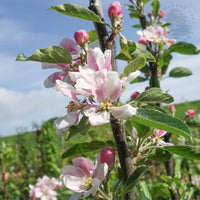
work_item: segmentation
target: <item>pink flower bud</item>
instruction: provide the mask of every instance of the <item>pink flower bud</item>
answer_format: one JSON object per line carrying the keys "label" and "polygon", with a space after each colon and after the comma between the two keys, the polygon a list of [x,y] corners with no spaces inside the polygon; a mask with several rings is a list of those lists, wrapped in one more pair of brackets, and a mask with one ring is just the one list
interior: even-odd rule
{"label": "pink flower bud", "polygon": [[190,109],[186,111],[185,115],[189,117],[190,117],[194,116],[195,112],[193,109]]}
{"label": "pink flower bud", "polygon": [[132,93],[131,97],[133,100],[137,98],[137,96],[141,93],[137,92],[133,92],[135,93]]}
{"label": "pink flower bud", "polygon": [[143,36],[140,36],[138,40],[139,43],[143,44],[147,44],[148,43],[147,39]]}
{"label": "pink flower bud", "polygon": [[101,150],[100,157],[100,162],[102,163],[106,163],[108,165],[109,169],[110,170],[113,166],[115,162],[115,152],[113,148],[109,147],[105,147]]}
{"label": "pink flower bud", "polygon": [[174,113],[176,110],[176,109],[174,105],[170,105],[169,108],[170,111]]}
{"label": "pink flower bud", "polygon": [[4,180],[7,181],[9,177],[9,172],[5,172],[4,175]]}
{"label": "pink flower bud", "polygon": [[145,91],[149,89],[150,87],[147,86],[145,89]]}
{"label": "pink flower bud", "polygon": [[120,3],[118,1],[114,1],[116,2],[111,3],[108,10],[108,14],[110,18],[110,19],[115,18],[121,15],[122,13],[122,9]]}
{"label": "pink flower bud", "polygon": [[163,9],[161,9],[159,15],[159,17],[163,18],[165,15],[165,13]]}
{"label": "pink flower bud", "polygon": [[88,33],[84,30],[80,30],[76,32],[75,32],[74,36],[75,40],[78,44],[78,45],[82,47],[85,42],[86,44],[89,40],[89,36]]}

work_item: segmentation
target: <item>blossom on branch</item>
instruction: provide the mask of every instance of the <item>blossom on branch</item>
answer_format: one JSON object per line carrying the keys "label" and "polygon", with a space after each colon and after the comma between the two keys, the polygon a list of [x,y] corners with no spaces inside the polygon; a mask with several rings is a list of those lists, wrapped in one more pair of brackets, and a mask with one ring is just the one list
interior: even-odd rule
{"label": "blossom on branch", "polygon": [[74,192],[75,192],[70,198],[70,200],[76,200],[83,196],[86,197],[94,193],[96,193],[101,183],[104,179],[105,178],[108,171],[108,165],[105,163],[100,163],[98,160],[94,166],[93,163],[87,159],[83,157],[78,157],[72,160],[74,166],[66,165],[62,170],[60,177],[66,187]]}

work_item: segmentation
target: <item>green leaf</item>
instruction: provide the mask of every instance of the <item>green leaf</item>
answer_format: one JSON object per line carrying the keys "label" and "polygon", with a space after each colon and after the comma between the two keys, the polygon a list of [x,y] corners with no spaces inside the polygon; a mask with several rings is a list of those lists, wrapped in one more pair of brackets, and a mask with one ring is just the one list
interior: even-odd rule
{"label": "green leaf", "polygon": [[152,198],[146,183],[145,181],[140,181],[140,184],[139,182],[141,189],[141,190],[143,193],[143,198],[141,199],[146,200],[152,200]]}
{"label": "green leaf", "polygon": [[64,4],[55,6],[50,6],[52,7],[48,8],[56,11],[60,13],[65,15],[82,19],[95,22],[104,24],[104,22],[92,11],[81,6],[69,3]]}
{"label": "green leaf", "polygon": [[139,94],[137,98],[136,97],[136,101],[142,102],[145,103],[170,103],[174,101],[173,97],[167,93],[163,92],[160,88],[149,88],[149,89]]}
{"label": "green leaf", "polygon": [[144,57],[140,57],[136,58],[135,60],[133,60],[130,62],[128,64],[124,69],[120,76],[120,78],[124,77],[128,77],[131,73],[137,71],[135,70],[140,70],[145,65],[146,61]]}
{"label": "green leaf", "polygon": [[131,18],[139,19],[139,15],[137,11],[133,11],[129,14]]}
{"label": "green leaf", "polygon": [[147,158],[149,158],[151,160],[161,163],[163,163],[169,160],[171,156],[171,155],[170,153],[165,151],[161,149],[155,149],[155,151],[154,151],[147,156]]}
{"label": "green leaf", "polygon": [[153,8],[152,14],[153,12],[154,17],[157,17],[159,14],[160,6],[160,2],[157,0],[153,0],[152,4],[151,5],[152,9]]}
{"label": "green leaf", "polygon": [[133,28],[141,28],[141,24],[136,24],[131,27]]}
{"label": "green leaf", "polygon": [[187,55],[192,55],[199,54],[200,50],[200,49],[197,48],[197,47],[190,43],[184,42],[179,42],[174,44],[168,49],[172,52],[174,52]]}
{"label": "green leaf", "polygon": [[185,137],[191,139],[191,131],[190,131],[188,126],[182,121],[178,119],[161,112],[152,110],[142,109],[138,109],[137,111],[137,115],[134,115],[132,119],[133,120],[144,125],[167,131],[173,133],[184,136]]}
{"label": "green leaf", "polygon": [[172,69],[169,74],[170,77],[178,78],[186,76],[188,76],[192,75],[192,71],[190,69],[182,67],[176,67]]}
{"label": "green leaf", "polygon": [[120,41],[121,53],[124,55],[130,60],[132,59],[129,53],[128,44],[126,39],[121,33],[120,35]]}
{"label": "green leaf", "polygon": [[160,88],[160,84],[157,77],[155,75],[151,75],[151,78],[150,76],[149,82],[150,88],[156,87]]}
{"label": "green leaf", "polygon": [[145,57],[147,62],[155,62],[155,58],[154,57],[150,52],[145,50],[144,47],[144,45],[137,43],[136,42],[136,47],[135,51],[134,51],[130,54],[133,60],[134,59],[138,57],[144,56]]}
{"label": "green leaf", "polygon": [[113,147],[114,145],[112,141],[103,142],[101,141],[94,141],[96,140],[89,142],[79,143],[73,146],[63,153],[62,158],[63,159],[64,159],[70,156],[76,156],[84,154],[88,152],[94,152],[92,151],[97,150],[103,148],[105,146],[111,146]]}
{"label": "green leaf", "polygon": [[165,150],[178,155],[186,158],[200,160],[200,146],[193,146],[186,145],[182,146],[166,146],[162,148],[165,149]]}
{"label": "green leaf", "polygon": [[91,126],[89,122],[87,117],[85,116],[83,116],[78,125],[73,126],[72,125],[68,131],[67,137],[64,139],[67,140],[71,138],[79,133],[83,135],[85,135],[87,133]]}
{"label": "green leaf", "polygon": [[138,76],[137,78],[130,82],[130,84],[131,84],[139,82],[143,82],[149,79],[141,77]]}
{"label": "green leaf", "polygon": [[123,188],[123,190],[119,195],[119,197],[123,196],[131,190],[137,183],[143,174],[149,169],[151,168],[148,166],[138,166],[132,174],[128,180],[125,184]]}
{"label": "green leaf", "polygon": [[33,53],[30,57],[26,57],[23,53],[21,53],[17,56],[16,61],[35,61],[49,63],[71,63],[72,58],[69,50],[65,49],[60,46],[50,46],[44,49],[37,49],[34,54]]}
{"label": "green leaf", "polygon": [[97,40],[98,38],[96,30],[91,30],[93,31],[88,32],[89,38],[89,44]]}
{"label": "green leaf", "polygon": [[159,60],[158,65],[158,69],[162,69],[163,66],[167,65],[168,66],[169,65],[172,58],[172,55],[171,55],[169,50],[164,50],[164,51]]}
{"label": "green leaf", "polygon": [[128,135],[132,137],[133,135],[133,127],[131,121],[132,120],[128,120],[124,123],[126,135]]}

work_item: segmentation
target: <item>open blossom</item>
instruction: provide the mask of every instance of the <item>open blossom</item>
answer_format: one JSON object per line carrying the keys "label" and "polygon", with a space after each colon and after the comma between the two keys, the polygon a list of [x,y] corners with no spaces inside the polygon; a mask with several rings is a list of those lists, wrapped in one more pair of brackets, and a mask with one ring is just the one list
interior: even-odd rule
{"label": "open blossom", "polygon": [[142,41],[145,41],[145,39],[150,42],[157,43],[162,43],[160,42],[164,43],[169,46],[173,45],[176,41],[177,40],[172,39],[168,39],[168,32],[161,27],[157,27],[149,26],[147,28],[142,31],[137,31],[137,33],[139,36],[139,42],[143,43],[144,44],[146,43]]}
{"label": "open blossom", "polygon": [[167,134],[167,131],[162,130],[160,129],[156,129],[154,134],[153,134],[149,137],[147,138],[150,140],[154,143],[155,143],[159,146],[171,146],[174,144],[170,143],[167,143],[163,141],[162,137]]}
{"label": "open blossom", "polygon": [[38,182],[34,185],[29,185],[30,190],[29,191],[29,197],[33,199],[50,200],[57,200],[56,196],[57,194],[57,192],[53,190],[59,188],[62,186],[62,182],[59,181],[53,177],[54,178],[50,178],[46,176],[41,177],[43,178],[38,178],[37,181]]}
{"label": "open blossom", "polygon": [[90,195],[91,194],[96,193],[101,183],[104,179],[108,171],[108,165],[105,163],[101,163],[98,161],[96,166],[90,161],[87,159],[83,157],[78,157],[72,160],[74,166],[66,165],[62,170],[60,177],[66,187],[74,192],[75,192],[70,198],[70,200],[76,200],[83,196],[86,197]]}

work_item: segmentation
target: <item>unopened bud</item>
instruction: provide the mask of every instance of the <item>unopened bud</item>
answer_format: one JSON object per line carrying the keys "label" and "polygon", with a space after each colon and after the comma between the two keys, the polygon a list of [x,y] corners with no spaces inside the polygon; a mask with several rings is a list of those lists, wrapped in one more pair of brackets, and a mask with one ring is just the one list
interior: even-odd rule
{"label": "unopened bud", "polygon": [[170,105],[169,108],[169,109],[173,114],[176,110],[176,109],[174,105]]}
{"label": "unopened bud", "polygon": [[195,112],[193,109],[190,109],[186,111],[185,115],[189,117],[190,117],[194,116]]}
{"label": "unopened bud", "polygon": [[76,32],[75,32],[74,36],[75,40],[78,44],[78,45],[82,47],[83,45],[89,41],[89,37],[88,33],[84,30],[80,30]]}
{"label": "unopened bud", "polygon": [[110,170],[113,166],[115,162],[115,152],[113,148],[111,147],[105,147],[101,150],[100,157],[100,162],[102,163],[106,163],[108,165],[109,169]]}
{"label": "unopened bud", "polygon": [[165,16],[165,12],[162,8],[159,13],[159,17],[162,18]]}
{"label": "unopened bud", "polygon": [[137,98],[137,96],[141,93],[137,92],[133,92],[135,93],[132,93],[131,97],[133,100]]}
{"label": "unopened bud", "polygon": [[111,3],[108,10],[108,14],[112,22],[112,19],[117,17],[121,15],[122,13],[122,9],[120,3],[118,1],[114,1],[116,2]]}

